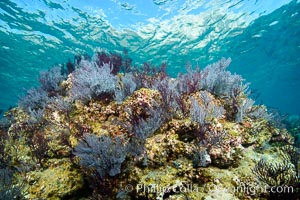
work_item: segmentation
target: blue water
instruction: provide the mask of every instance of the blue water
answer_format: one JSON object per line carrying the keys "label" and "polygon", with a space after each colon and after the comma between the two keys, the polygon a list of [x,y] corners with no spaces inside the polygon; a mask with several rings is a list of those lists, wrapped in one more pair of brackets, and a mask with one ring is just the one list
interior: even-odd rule
{"label": "blue water", "polygon": [[39,71],[47,69],[56,64],[65,63],[79,53],[87,53],[91,55],[99,48],[122,53],[126,49],[134,64],[138,65],[146,61],[155,64],[166,62],[168,66],[168,73],[174,76],[179,72],[184,71],[185,63],[189,61],[194,65],[198,64],[202,67],[223,57],[232,57],[232,64],[228,69],[241,75],[251,84],[251,88],[260,94],[258,101],[272,107],[278,108],[281,112],[300,115],[300,14],[300,1],[280,0],[236,0],[185,1],[181,0],[145,0],[141,1],[101,0],[80,1],[76,0],[0,0],[0,109],[6,109],[10,106],[14,106],[25,90],[36,85]]}

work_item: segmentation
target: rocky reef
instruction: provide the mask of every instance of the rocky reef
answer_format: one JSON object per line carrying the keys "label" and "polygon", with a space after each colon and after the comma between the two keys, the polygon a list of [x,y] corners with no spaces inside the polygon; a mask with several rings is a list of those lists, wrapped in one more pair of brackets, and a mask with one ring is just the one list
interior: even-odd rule
{"label": "rocky reef", "polygon": [[141,68],[133,67],[129,58],[123,58],[119,55],[105,52],[97,52],[92,58],[85,56],[76,56],[74,62],[68,62],[65,69],[58,66],[40,74],[40,87],[31,89],[19,102],[19,106],[6,112],[1,125],[0,140],[0,185],[0,199],[206,199],[297,199],[299,195],[299,149],[294,146],[294,138],[285,128],[277,127],[272,122],[272,117],[265,106],[256,104],[250,97],[249,84],[244,82],[241,76],[231,73],[226,69],[231,59],[223,59],[202,69],[186,65],[186,74],[180,74],[176,77],[169,77],[166,72],[166,63],[157,68],[145,63]]}

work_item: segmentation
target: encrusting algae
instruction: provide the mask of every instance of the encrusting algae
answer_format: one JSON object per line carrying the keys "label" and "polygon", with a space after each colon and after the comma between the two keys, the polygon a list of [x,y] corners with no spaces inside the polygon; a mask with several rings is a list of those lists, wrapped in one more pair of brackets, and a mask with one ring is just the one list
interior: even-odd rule
{"label": "encrusting algae", "polygon": [[[47,71],[40,77],[41,87],[31,90],[20,102],[19,106],[5,113],[7,122],[2,126],[0,148],[2,152],[0,159],[1,170],[8,170],[13,174],[9,177],[0,177],[4,187],[0,191],[0,197],[9,197],[19,199],[173,199],[265,199],[277,197],[295,199],[299,193],[299,155],[293,141],[293,137],[284,129],[277,128],[269,121],[270,116],[264,106],[254,104],[247,94],[247,85],[243,84],[243,79],[239,76],[226,71],[231,59],[224,59],[201,70],[187,65],[187,73],[174,78],[169,77],[165,71],[165,65],[158,69],[145,64],[142,70],[127,67],[123,69],[121,64],[115,63],[110,54],[98,53],[92,58],[67,66],[75,69],[68,72],[58,74],[58,70]],[[284,186],[293,188],[293,193],[270,192],[272,187],[278,188]],[[280,169],[288,169],[285,173]],[[10,181],[3,182],[5,178]]]}

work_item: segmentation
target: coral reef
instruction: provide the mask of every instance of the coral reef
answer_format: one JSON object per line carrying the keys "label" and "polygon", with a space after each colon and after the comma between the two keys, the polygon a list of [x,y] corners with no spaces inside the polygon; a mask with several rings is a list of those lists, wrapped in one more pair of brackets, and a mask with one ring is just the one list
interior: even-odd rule
{"label": "coral reef", "polygon": [[[5,113],[6,125],[1,127],[0,142],[0,184],[5,185],[5,190],[0,189],[0,197],[33,199],[254,199],[283,198],[287,196],[291,199],[299,195],[299,150],[293,146],[294,137],[284,128],[275,127],[269,120],[270,116],[265,106],[256,104],[248,95],[248,84],[243,82],[242,77],[225,70],[232,60],[223,59],[201,70],[190,65],[186,65],[187,73],[174,78],[168,76],[165,69],[166,63],[156,69],[146,62],[142,68],[131,67],[131,60],[120,55],[106,52],[98,52],[92,57],[76,55],[73,63],[69,60],[65,69],[61,70],[56,67],[40,74],[40,87],[31,89],[20,101],[18,106]],[[285,186],[293,187],[293,195],[279,192],[271,193],[272,187],[277,188]],[[9,177],[3,175],[7,170]]]}

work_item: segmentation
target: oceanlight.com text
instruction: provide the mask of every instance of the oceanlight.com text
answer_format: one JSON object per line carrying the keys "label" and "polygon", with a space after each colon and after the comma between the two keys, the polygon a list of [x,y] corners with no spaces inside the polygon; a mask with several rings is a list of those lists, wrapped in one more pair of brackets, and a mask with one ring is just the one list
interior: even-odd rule
{"label": "oceanlight.com text", "polygon": [[215,192],[238,193],[244,193],[248,195],[254,195],[264,193],[279,193],[277,194],[287,193],[291,194],[295,191],[293,187],[294,186],[281,186],[271,187],[266,185],[262,187],[260,186],[249,186],[245,184],[240,184],[239,186],[233,187],[226,187],[220,184],[207,184],[200,186],[199,186],[195,184],[173,185],[166,185],[152,184],[146,185],[142,184],[138,184],[135,186],[128,184],[122,189],[128,192],[134,191],[134,190],[138,193],[196,193],[201,191],[208,192]]}

